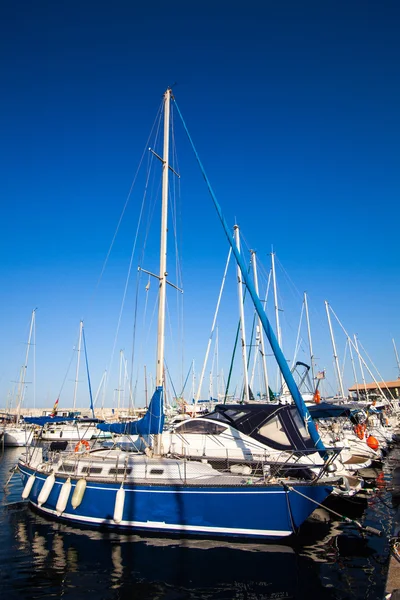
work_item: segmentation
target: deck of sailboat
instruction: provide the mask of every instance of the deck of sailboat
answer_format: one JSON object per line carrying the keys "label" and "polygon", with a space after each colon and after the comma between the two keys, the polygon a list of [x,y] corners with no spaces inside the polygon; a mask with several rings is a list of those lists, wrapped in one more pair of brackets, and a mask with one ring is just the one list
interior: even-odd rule
{"label": "deck of sailboat", "polygon": [[[159,486],[227,487],[265,488],[278,487],[283,490],[282,481],[293,483],[299,481],[296,477],[291,478],[276,476],[270,480],[258,474],[232,474],[221,462],[221,470],[206,461],[186,460],[181,458],[159,457],[150,457],[141,453],[128,453],[99,449],[85,455],[78,455],[74,453],[60,454],[55,473],[57,478],[66,479],[70,477],[75,479],[84,478],[89,482],[97,483],[146,485]],[[39,455],[36,460],[30,462],[20,461],[20,467],[22,471],[26,467],[32,468],[36,462],[36,477],[48,477],[50,467],[54,469],[54,462],[41,462]],[[302,485],[315,485],[315,482],[301,480]],[[326,478],[326,485],[332,485],[332,478]]]}

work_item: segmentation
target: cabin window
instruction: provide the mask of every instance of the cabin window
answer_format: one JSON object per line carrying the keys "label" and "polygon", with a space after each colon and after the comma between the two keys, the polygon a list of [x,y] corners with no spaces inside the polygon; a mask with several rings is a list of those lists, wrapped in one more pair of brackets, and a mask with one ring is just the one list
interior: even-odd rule
{"label": "cabin window", "polygon": [[98,467],[83,466],[81,470],[81,473],[88,473],[92,475],[95,474],[99,474],[102,472],[102,468]]}
{"label": "cabin window", "polygon": [[213,412],[201,417],[204,419],[211,419],[221,421],[228,423],[229,423],[229,421],[226,416],[222,413],[218,412]]}
{"label": "cabin window", "polygon": [[248,413],[248,411],[242,411],[238,412],[234,410],[227,410],[226,412],[227,416],[231,417],[235,421],[247,415]]}
{"label": "cabin window", "polygon": [[112,468],[109,470],[109,474],[111,475],[115,475],[115,474],[119,475],[123,475],[126,473],[127,475],[131,474],[132,470],[131,468],[127,468],[126,470],[123,468]]}
{"label": "cabin window", "polygon": [[164,473],[164,469],[154,469],[154,468],[150,470],[150,475],[162,475]]}
{"label": "cabin window", "polygon": [[293,420],[299,430],[299,431],[301,435],[304,440],[308,440],[310,439],[310,435],[306,428],[303,420],[300,416],[297,410],[298,409],[293,409],[290,411]]}
{"label": "cabin window", "polygon": [[216,423],[210,422],[195,419],[183,423],[175,429],[176,433],[183,434],[199,434],[218,435],[225,431],[226,431],[227,427]]}
{"label": "cabin window", "polygon": [[73,465],[62,465],[59,470],[61,471],[59,472],[74,472],[75,468],[75,466]]}
{"label": "cabin window", "polygon": [[258,431],[260,435],[273,441],[283,446],[292,446],[283,428],[278,416],[275,416],[262,426]]}

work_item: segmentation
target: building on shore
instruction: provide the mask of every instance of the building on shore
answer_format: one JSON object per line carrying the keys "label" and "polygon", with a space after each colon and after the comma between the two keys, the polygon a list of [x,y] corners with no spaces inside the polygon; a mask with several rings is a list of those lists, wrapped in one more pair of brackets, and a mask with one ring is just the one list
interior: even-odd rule
{"label": "building on shore", "polygon": [[349,388],[350,393],[354,399],[367,400],[367,399],[371,400],[379,398],[383,395],[390,400],[398,400],[400,397],[400,378],[394,381],[385,381],[362,384],[356,384]]}

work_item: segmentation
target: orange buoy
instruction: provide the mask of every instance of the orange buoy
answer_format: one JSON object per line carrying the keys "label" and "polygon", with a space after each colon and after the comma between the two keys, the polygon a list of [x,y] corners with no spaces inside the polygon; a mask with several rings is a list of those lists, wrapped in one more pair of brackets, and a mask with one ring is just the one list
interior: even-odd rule
{"label": "orange buoy", "polygon": [[361,424],[358,424],[355,429],[355,432],[357,436],[360,440],[364,439],[364,432],[363,428]]}
{"label": "orange buoy", "polygon": [[82,447],[83,447],[88,453],[90,449],[90,445],[88,441],[83,439],[76,444],[74,451],[76,453],[81,451]]}
{"label": "orange buoy", "polygon": [[378,441],[374,436],[370,435],[369,435],[366,441],[368,447],[374,450],[377,450],[379,446],[379,442]]}
{"label": "orange buoy", "polygon": [[321,402],[321,398],[319,390],[316,390],[315,394],[314,392],[314,396],[313,398],[315,403],[318,404]]}

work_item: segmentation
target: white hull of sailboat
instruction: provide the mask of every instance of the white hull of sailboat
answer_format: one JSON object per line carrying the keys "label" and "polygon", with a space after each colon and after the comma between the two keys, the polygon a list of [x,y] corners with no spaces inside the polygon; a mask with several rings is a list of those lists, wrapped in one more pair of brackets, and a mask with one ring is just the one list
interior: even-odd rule
{"label": "white hull of sailboat", "polygon": [[23,447],[31,444],[33,439],[33,430],[26,430],[25,428],[12,427],[4,429],[4,447]]}
{"label": "white hull of sailboat", "polygon": [[111,435],[101,431],[94,426],[89,427],[85,426],[80,427],[74,426],[59,426],[43,431],[41,437],[42,441],[57,441],[62,440],[76,442],[83,440],[89,441],[93,439],[107,439],[111,438]]}

